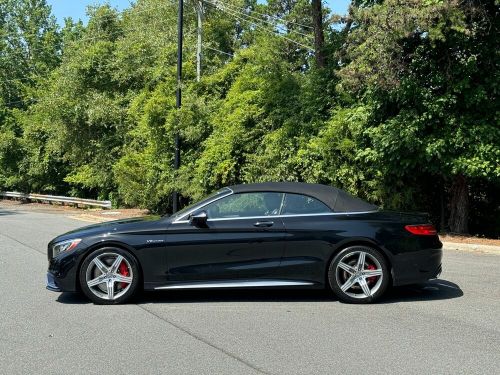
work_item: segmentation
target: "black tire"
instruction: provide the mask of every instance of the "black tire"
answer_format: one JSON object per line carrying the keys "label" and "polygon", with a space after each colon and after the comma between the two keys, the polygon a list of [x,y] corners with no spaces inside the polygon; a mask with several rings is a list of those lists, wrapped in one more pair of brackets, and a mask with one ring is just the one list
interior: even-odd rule
{"label": "black tire", "polygon": [[[390,270],[386,260],[378,250],[367,246],[355,245],[346,248],[339,252],[332,260],[329,266],[328,273],[328,282],[331,289],[338,299],[343,302],[357,304],[363,304],[375,302],[386,292],[390,284]],[[360,259],[364,261],[362,270],[358,269],[360,263]],[[381,276],[372,276],[380,272]],[[366,254],[361,258],[361,253]],[[342,266],[338,265],[342,262]],[[343,290],[342,287],[347,288]]]}
{"label": "black tire", "polygon": [[[135,257],[128,252],[119,248],[106,247],[95,250],[87,256],[80,267],[79,278],[80,287],[84,294],[95,304],[106,305],[121,304],[130,300],[136,293],[139,287],[141,277],[139,267]],[[113,274],[112,269],[115,262],[119,262],[117,270]],[[104,272],[98,265],[100,261],[108,271]],[[95,279],[98,283],[90,287],[88,281],[92,283]],[[111,293],[112,299],[108,298]],[[108,284],[113,286],[108,288]],[[119,257],[122,257],[121,261]]]}

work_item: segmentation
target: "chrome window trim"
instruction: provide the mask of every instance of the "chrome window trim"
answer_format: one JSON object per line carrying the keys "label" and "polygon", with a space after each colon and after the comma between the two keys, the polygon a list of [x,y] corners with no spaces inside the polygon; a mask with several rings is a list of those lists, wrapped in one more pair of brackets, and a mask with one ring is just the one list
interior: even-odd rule
{"label": "chrome window trim", "polygon": [[306,281],[282,280],[234,280],[232,281],[197,282],[191,283],[182,283],[164,286],[156,287],[155,290],[178,289],[197,289],[220,288],[236,288],[259,287],[268,287],[291,286],[307,286],[314,285],[314,283]]}
{"label": "chrome window trim", "polygon": [[[257,216],[241,217],[221,218],[209,219],[206,221],[217,221],[238,220],[251,219],[276,218],[299,217],[329,216],[351,215],[373,213],[379,210],[372,210],[370,211],[366,211],[344,212],[332,212],[328,213],[306,214],[293,214],[281,215]],[[188,220],[184,220],[182,221],[176,221],[172,224],[179,223],[188,223]]]}
{"label": "chrome window trim", "polygon": [[182,223],[189,222],[189,220],[181,220],[186,217],[187,217],[192,213],[197,210],[202,208],[220,199],[224,198],[233,194],[233,190],[227,187],[226,189],[230,190],[227,194],[215,197],[211,200],[204,204],[203,206],[195,207],[189,211],[181,217],[175,220],[173,223]]}

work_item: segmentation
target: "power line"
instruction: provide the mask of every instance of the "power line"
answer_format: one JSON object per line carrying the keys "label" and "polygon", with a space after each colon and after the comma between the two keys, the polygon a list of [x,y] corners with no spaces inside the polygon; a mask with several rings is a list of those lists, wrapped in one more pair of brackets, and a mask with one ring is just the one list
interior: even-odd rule
{"label": "power line", "polygon": [[234,57],[234,54],[233,54],[223,51],[207,46],[205,46],[206,49],[211,50],[215,52],[216,52],[230,56],[230,57]]}
{"label": "power line", "polygon": [[[241,8],[234,5],[222,3],[220,0],[202,0],[208,2],[212,2],[216,4],[230,9],[235,12],[237,12],[247,17],[254,19],[258,21],[267,23],[290,32],[293,32],[302,35],[306,37],[311,37],[311,35],[303,33],[288,27],[287,24],[292,24],[298,25],[302,27],[312,29],[312,27],[291,22],[286,21],[281,18],[266,14],[257,12],[251,9],[245,8]],[[251,16],[253,15],[247,13],[254,13],[262,17]],[[276,19],[276,21],[271,21],[266,18]]]}
{"label": "power line", "polygon": [[234,12],[236,12],[245,17],[253,19],[260,22],[264,22],[279,29],[280,31],[294,33],[303,36],[311,41],[315,40],[312,36],[292,29],[288,29],[285,25],[279,23],[273,22],[247,14],[239,8],[227,4],[223,4],[217,0],[203,0],[203,1],[219,8],[224,8],[229,9]]}
{"label": "power line", "polygon": [[271,32],[271,33],[288,41],[311,51],[314,51],[314,49],[293,39],[287,37],[281,34],[274,31],[269,30],[267,27],[261,24],[258,24],[240,16],[238,14],[234,13],[227,9],[215,6],[215,5],[209,3],[209,4],[226,13],[232,16],[241,21],[250,23],[251,24],[257,28],[259,28],[267,32]]}
{"label": "power line", "polygon": [[304,48],[314,51],[312,48],[293,39],[287,37],[280,33],[275,30],[274,31],[270,30],[265,26],[260,23],[257,23],[249,20],[228,9],[223,6],[213,4],[205,0],[209,4],[218,9],[232,16],[241,21],[247,22],[254,26],[263,30],[267,32],[271,32],[273,34],[291,42]]}
{"label": "power line", "polygon": [[[248,8],[241,8],[234,5],[224,4],[226,6],[231,7],[236,9],[237,8],[241,11],[247,11],[264,17],[268,17],[282,22],[280,23],[287,23],[292,24],[303,27],[303,28],[314,29],[314,27],[291,21],[283,21],[283,19],[279,17],[267,14],[262,13]],[[213,1],[217,1],[219,0],[215,0]],[[206,1],[208,0],[203,0]]]}

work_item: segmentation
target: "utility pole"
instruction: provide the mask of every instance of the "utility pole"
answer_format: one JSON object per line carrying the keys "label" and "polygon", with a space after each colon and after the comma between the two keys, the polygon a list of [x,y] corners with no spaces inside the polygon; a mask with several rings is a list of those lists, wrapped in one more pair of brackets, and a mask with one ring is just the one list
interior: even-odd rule
{"label": "utility pole", "polygon": [[315,40],[315,51],[316,61],[319,68],[323,68],[325,66],[324,43],[323,23],[322,4],[321,0],[312,0],[312,16],[314,28]]}
{"label": "utility pole", "polygon": [[202,19],[203,5],[202,0],[198,0],[197,7],[197,63],[197,81],[198,83],[201,79],[202,63]]}
{"label": "utility pole", "polygon": [[[183,42],[183,0],[179,0],[178,21],[178,49],[177,72],[176,109],[179,111],[182,105],[182,86],[182,64]],[[180,141],[179,130],[177,129],[175,133],[175,137],[174,144],[175,142],[174,161],[174,170],[178,170],[180,166]],[[178,211],[179,199],[179,195],[176,190],[173,194],[173,211],[174,213]],[[180,119],[180,115],[178,118]]]}

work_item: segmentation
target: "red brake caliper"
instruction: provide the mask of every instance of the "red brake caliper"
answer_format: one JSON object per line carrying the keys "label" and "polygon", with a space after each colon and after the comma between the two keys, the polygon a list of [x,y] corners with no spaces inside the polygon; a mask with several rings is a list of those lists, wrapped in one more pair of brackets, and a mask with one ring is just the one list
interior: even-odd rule
{"label": "red brake caliper", "polygon": [[[119,267],[119,273],[123,276],[129,276],[129,271],[127,266],[125,262],[123,261],[122,261]],[[124,282],[121,283],[121,288],[124,289],[126,288],[128,284]]]}
{"label": "red brake caliper", "polygon": [[[377,278],[377,276],[371,276],[373,277],[368,277],[367,279],[368,283],[372,284],[376,282]],[[368,270],[374,270],[377,268],[373,265],[369,264],[367,267]]]}

